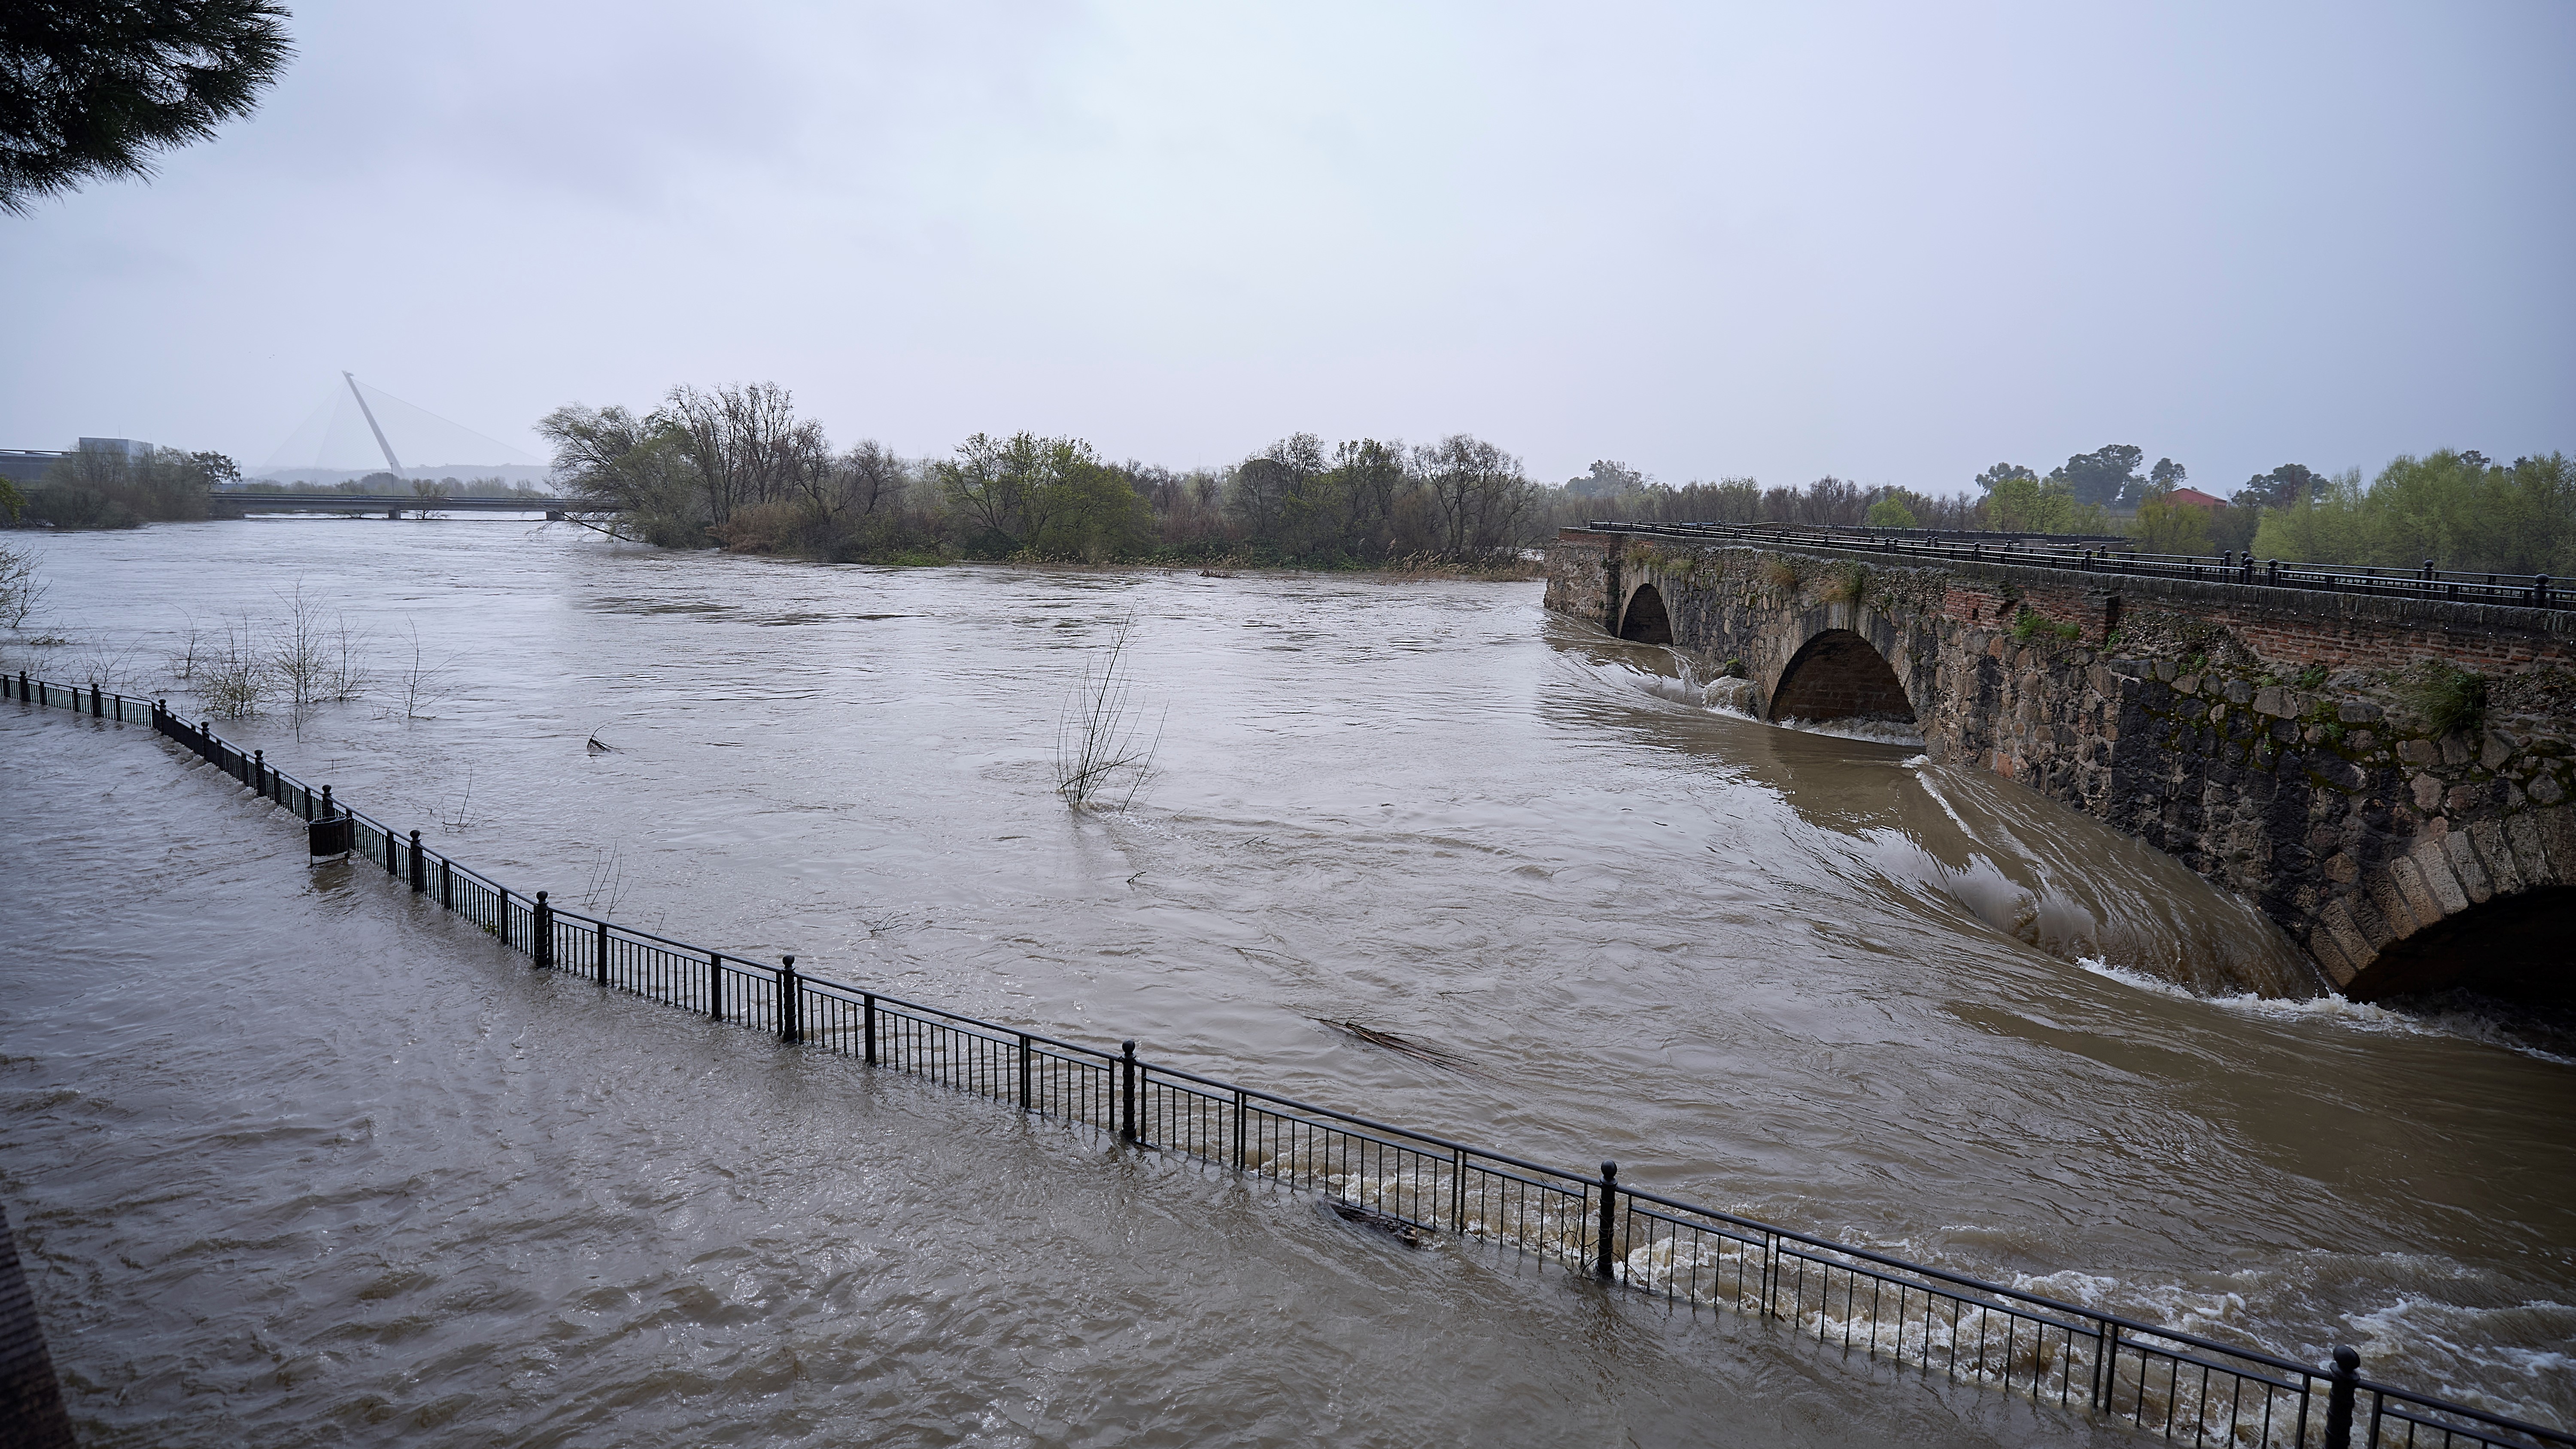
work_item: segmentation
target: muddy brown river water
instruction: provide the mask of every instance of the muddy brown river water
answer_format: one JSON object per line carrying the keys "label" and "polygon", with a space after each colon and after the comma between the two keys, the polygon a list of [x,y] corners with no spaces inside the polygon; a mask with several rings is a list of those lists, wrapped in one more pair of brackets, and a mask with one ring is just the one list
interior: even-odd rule
{"label": "muddy brown river water", "polygon": [[[1134,1039],[1154,1058],[1551,1162],[1617,1160],[1635,1184],[2312,1361],[2349,1341],[2375,1375],[2555,1423],[2576,1421],[2576,1057],[2567,1028],[2467,999],[2364,1008],[2317,995],[2258,915],[2151,851],[2001,781],[1927,764],[1906,744],[1785,731],[1708,708],[1668,654],[1543,614],[1537,585],[1330,577],[835,567],[626,549],[560,524],[266,519],[41,539],[57,644],[7,662],[186,700],[167,663],[189,629],[273,628],[295,583],[343,614],[379,677],[358,702],[217,726],[504,880],[650,928],[1078,1040]],[[542,974],[362,870],[307,867],[288,821],[148,736],[2,707],[0,1180],[77,1419],[97,1443],[918,1443],[2067,1442],[2078,1421],[1802,1350],[1753,1323],[1665,1313],[1504,1255],[1404,1249],[1277,1194]],[[1136,700],[1160,723],[1159,776],[1125,815],[1073,815],[1052,792],[1055,731],[1070,688],[1126,620]],[[392,706],[415,634],[449,695],[412,720]],[[1449,1061],[1394,1052],[1328,1022],[1404,1037]]]}

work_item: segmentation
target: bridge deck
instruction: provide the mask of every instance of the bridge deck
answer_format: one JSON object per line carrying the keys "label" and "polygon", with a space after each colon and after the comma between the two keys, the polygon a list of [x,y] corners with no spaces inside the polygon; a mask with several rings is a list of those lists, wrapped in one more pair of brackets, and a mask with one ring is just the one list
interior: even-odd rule
{"label": "bridge deck", "polygon": [[575,506],[572,500],[556,498],[330,494],[222,492],[211,495],[210,502],[218,508],[271,511],[285,510],[328,513],[428,512],[489,512],[562,513]]}

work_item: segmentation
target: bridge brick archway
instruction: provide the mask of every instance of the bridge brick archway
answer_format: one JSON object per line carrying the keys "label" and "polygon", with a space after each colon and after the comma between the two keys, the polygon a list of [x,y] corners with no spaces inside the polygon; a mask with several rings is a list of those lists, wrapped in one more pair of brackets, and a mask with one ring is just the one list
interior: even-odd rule
{"label": "bridge brick archway", "polygon": [[[1829,624],[1813,633],[1790,655],[1764,689],[1767,719],[1819,722],[1851,719],[1915,724],[1919,714],[1890,660],[1889,647],[1858,629],[1841,624]],[[1855,618],[1849,623],[1866,625],[1877,621]]]}
{"label": "bridge brick archway", "polygon": [[[2143,839],[2262,908],[2342,993],[2365,999],[2454,987],[2576,1001],[2576,808],[2576,616],[2551,610],[2298,591],[2240,583],[2109,575],[1997,562],[1880,557],[1861,550],[1635,537],[1567,529],[1548,554],[1547,606],[1636,641],[1670,644],[1708,673],[1737,672],[1755,683],[1764,719],[1913,718],[1933,758],[1997,772]],[[2441,731],[2424,715],[2416,682],[2430,669],[2470,671],[2487,681],[2489,708],[2474,728]]]}

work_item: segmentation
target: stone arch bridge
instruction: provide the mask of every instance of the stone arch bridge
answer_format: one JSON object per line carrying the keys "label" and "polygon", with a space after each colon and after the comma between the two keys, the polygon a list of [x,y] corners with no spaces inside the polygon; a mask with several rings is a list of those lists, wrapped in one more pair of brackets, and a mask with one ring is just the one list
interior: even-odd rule
{"label": "stone arch bridge", "polygon": [[[1702,674],[1740,673],[1762,718],[1911,720],[1933,758],[1987,768],[2139,837],[2255,903],[2313,958],[2334,988],[2360,1000],[2456,986],[2557,1001],[2576,999],[2576,614],[2545,609],[2308,591],[2246,583],[2114,575],[2020,563],[1903,557],[1799,542],[1701,539],[1566,529],[1548,553],[1547,607],[1636,642],[1667,644],[1691,656]],[[2481,710],[2443,706],[2443,689],[2485,694]]]}

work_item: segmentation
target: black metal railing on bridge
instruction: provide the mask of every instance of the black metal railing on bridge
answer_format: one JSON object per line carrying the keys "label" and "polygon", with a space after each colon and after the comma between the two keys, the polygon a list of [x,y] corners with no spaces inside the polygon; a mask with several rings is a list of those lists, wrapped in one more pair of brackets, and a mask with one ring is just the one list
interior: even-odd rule
{"label": "black metal railing on bridge", "polygon": [[152,728],[307,824],[308,850],[367,863],[546,969],[970,1093],[1014,1108],[1327,1198],[1338,1213],[1416,1242],[1438,1234],[1493,1245],[1679,1305],[1762,1316],[1820,1344],[2130,1425],[2166,1439],[2267,1449],[2498,1446],[2576,1449],[2576,1435],[2360,1377],[2348,1349],[2331,1369],[2011,1288],[1622,1184],[1612,1161],[1594,1175],[1536,1162],[1142,1059],[1131,1040],[1112,1050],[979,1019],[798,970],[791,955],[771,965],[551,905],[547,893],[514,890],[300,779],[154,702],[19,676],[0,679],[0,696]]}
{"label": "black metal railing on bridge", "polygon": [[1583,531],[1706,542],[1828,549],[1956,561],[2004,563],[2110,575],[2177,579],[2442,602],[2477,603],[2555,610],[2576,609],[2576,597],[2549,576],[2437,570],[2430,559],[2413,569],[2358,567],[2261,560],[2229,551],[2216,556],[2146,554],[2119,547],[2091,546],[2101,540],[2022,534],[1977,535],[1956,533],[1920,536],[1908,531],[1707,523],[1645,523],[1593,520]]}

